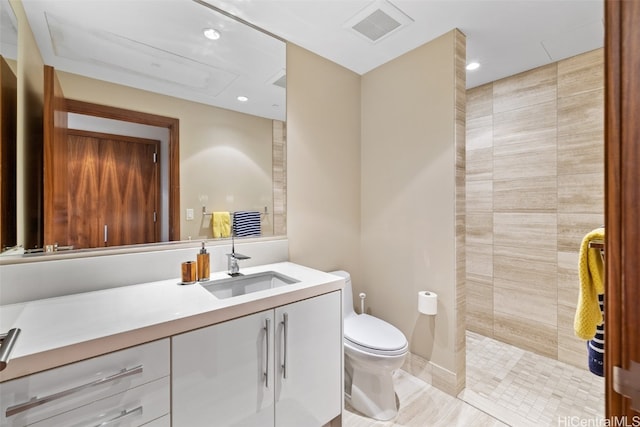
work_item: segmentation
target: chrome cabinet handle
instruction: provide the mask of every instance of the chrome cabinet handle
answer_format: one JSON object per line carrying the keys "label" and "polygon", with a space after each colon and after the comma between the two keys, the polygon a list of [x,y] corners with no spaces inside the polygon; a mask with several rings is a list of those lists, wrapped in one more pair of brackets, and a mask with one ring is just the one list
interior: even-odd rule
{"label": "chrome cabinet handle", "polygon": [[266,332],[266,367],[264,373],[265,386],[268,390],[269,386],[269,373],[268,375],[269,367],[270,339],[271,319],[266,317],[265,322],[265,327],[263,328]]}
{"label": "chrome cabinet handle", "polygon": [[115,424],[130,416],[138,415],[142,415],[144,407],[140,406],[136,408],[128,411],[124,409],[119,415],[114,418],[105,421],[99,424],[95,425],[95,427],[103,427]]}
{"label": "chrome cabinet handle", "polygon": [[14,346],[21,331],[19,328],[12,328],[8,333],[0,335],[1,346],[0,347],[0,371],[4,370],[7,366],[10,354]]}
{"label": "chrome cabinet handle", "polygon": [[107,244],[108,240],[108,225],[105,224],[104,227],[104,241],[105,245]]}
{"label": "chrome cabinet handle", "polygon": [[128,369],[124,369],[117,373],[107,377],[66,390],[43,397],[39,398],[35,397],[26,402],[6,408],[6,418],[28,410],[56,400],[87,389],[93,387],[115,381],[122,378],[141,373],[143,372],[143,366],[141,365]]}
{"label": "chrome cabinet handle", "polygon": [[287,365],[288,343],[288,313],[283,313],[283,320],[281,323],[283,326],[283,340],[284,346],[283,359],[282,370],[283,374],[283,378],[286,379],[287,377]]}

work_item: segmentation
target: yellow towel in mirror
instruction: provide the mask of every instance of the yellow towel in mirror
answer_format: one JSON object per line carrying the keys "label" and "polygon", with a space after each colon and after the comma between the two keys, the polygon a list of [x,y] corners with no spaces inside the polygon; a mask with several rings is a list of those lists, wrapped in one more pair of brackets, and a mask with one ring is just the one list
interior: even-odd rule
{"label": "yellow towel in mirror", "polygon": [[212,217],[212,226],[213,238],[219,238],[230,237],[231,228],[230,213],[228,212],[213,212]]}
{"label": "yellow towel in mirror", "polygon": [[604,294],[604,265],[599,250],[588,247],[589,242],[597,239],[604,240],[605,231],[604,228],[598,228],[585,235],[580,246],[579,265],[580,292],[576,311],[574,319],[574,329],[575,335],[585,340],[591,340],[595,335],[597,326],[603,322],[603,317],[599,307],[598,294]]}

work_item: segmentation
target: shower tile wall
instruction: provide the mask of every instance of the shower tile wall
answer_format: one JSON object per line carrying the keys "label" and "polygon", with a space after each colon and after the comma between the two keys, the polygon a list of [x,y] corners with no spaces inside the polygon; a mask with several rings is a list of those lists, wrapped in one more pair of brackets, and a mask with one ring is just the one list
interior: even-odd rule
{"label": "shower tile wall", "polygon": [[286,236],[286,232],[287,184],[286,179],[287,175],[286,160],[286,123],[282,121],[274,120],[273,125],[272,161],[273,199],[273,233],[277,236]]}
{"label": "shower tile wall", "polygon": [[586,369],[586,344],[573,336],[573,317],[578,296],[578,251],[583,235],[604,223],[604,144],[603,140],[604,80],[603,50],[599,49],[469,90],[467,94],[466,189],[467,224],[466,229],[467,329]]}
{"label": "shower tile wall", "polygon": [[[466,299],[466,288],[465,284],[466,272],[466,256],[465,252],[466,226],[466,198],[465,193],[466,187],[465,183],[466,177],[466,134],[465,130],[466,110],[466,38],[459,30],[455,32],[456,43],[455,59],[456,81],[455,99],[456,153],[456,165],[455,169],[456,191],[455,211],[456,219],[456,289],[455,302],[456,324],[455,348],[456,366],[456,377],[455,394],[459,393],[465,386],[466,380],[466,333],[465,329]],[[438,373],[436,368],[434,378],[438,381]]]}

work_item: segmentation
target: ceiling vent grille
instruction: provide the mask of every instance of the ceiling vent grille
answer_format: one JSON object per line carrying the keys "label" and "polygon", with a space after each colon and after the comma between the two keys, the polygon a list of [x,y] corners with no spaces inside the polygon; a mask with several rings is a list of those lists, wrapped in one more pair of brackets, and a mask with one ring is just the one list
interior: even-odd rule
{"label": "ceiling vent grille", "polygon": [[272,84],[279,87],[286,89],[286,74],[285,74],[273,82]]}
{"label": "ceiling vent grille", "polygon": [[382,10],[378,9],[354,26],[352,28],[374,42],[402,25]]}
{"label": "ceiling vent grille", "polygon": [[286,69],[281,69],[272,76],[265,83],[269,84],[282,88],[286,89]]}
{"label": "ceiling vent grille", "polygon": [[370,42],[375,43],[383,39],[414,21],[402,11],[386,0],[381,0],[373,3],[361,11],[345,23],[345,27],[349,28],[357,34],[365,38]]}

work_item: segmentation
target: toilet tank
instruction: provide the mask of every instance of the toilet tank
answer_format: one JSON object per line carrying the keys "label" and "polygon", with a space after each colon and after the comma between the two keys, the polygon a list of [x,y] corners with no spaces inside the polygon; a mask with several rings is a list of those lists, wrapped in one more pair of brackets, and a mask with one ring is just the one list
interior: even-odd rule
{"label": "toilet tank", "polygon": [[329,272],[332,274],[344,278],[345,282],[345,286],[342,293],[343,307],[343,317],[346,317],[351,314],[355,314],[353,302],[353,293],[351,280],[350,275],[348,272],[341,270]]}

